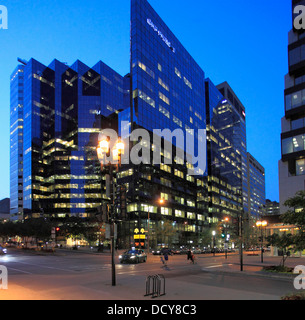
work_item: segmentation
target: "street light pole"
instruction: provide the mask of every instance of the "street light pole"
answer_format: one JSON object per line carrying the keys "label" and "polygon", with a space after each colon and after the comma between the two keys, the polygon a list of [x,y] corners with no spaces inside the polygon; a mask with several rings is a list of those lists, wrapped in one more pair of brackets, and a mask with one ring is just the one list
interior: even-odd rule
{"label": "street light pole", "polygon": [[[115,251],[115,194],[116,192],[114,183],[113,170],[112,164],[110,161],[108,165],[110,172],[110,183],[113,187],[112,194],[110,192],[111,203],[112,201],[111,216],[111,236],[110,234],[111,242],[111,254],[112,276],[112,286],[116,286],[116,282],[115,259],[115,255],[114,257]],[[98,159],[103,163],[106,159],[106,155],[109,151],[110,148],[108,139],[105,136],[100,142],[99,140],[99,145],[97,149]],[[118,171],[121,163],[121,156],[124,152],[124,145],[122,141],[118,140],[112,151],[114,160],[118,160],[117,172]]]}
{"label": "street light pole", "polygon": [[215,242],[216,231],[212,231],[212,237],[213,235],[212,241],[213,239],[212,243],[213,242],[212,244],[213,248],[212,247],[213,253],[214,258],[215,256],[215,244],[216,240]]}
{"label": "street light pole", "polygon": [[112,197],[112,201],[111,220],[111,255],[112,275],[112,286],[116,286],[116,278],[115,261],[114,257],[115,247],[115,218],[114,220],[115,212],[115,189],[114,185],[113,172],[111,162],[110,165],[110,181],[113,187]]}
{"label": "street light pole", "polygon": [[267,225],[267,221],[257,221],[256,224],[256,226],[260,229],[261,233],[261,262],[262,264],[264,260],[263,259],[264,248],[263,247],[263,238],[264,240],[263,233],[263,227],[266,227]]}

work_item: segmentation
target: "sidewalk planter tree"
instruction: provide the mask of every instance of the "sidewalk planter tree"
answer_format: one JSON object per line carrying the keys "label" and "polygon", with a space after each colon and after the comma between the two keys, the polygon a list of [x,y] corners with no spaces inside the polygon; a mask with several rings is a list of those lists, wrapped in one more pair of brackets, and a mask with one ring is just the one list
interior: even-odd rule
{"label": "sidewalk planter tree", "polygon": [[168,244],[166,245],[171,246],[172,242],[172,239],[176,233],[177,232],[171,221],[166,220],[163,220],[159,221],[155,228],[155,240],[160,241],[162,242],[160,243]]}
{"label": "sidewalk planter tree", "polygon": [[294,234],[289,233],[278,234],[274,234],[268,237],[269,244],[278,247],[283,253],[283,258],[280,266],[284,268],[285,262],[289,255],[292,250],[295,252],[305,250],[305,191],[298,191],[294,197],[288,199],[284,204],[285,207],[289,208],[285,213],[281,215],[280,219],[284,224],[296,226],[294,227],[298,229],[298,232]]}
{"label": "sidewalk planter tree", "polygon": [[287,234],[285,233],[281,235],[277,234],[273,234],[272,236],[267,237],[268,244],[273,246],[278,247],[279,250],[282,251],[282,259],[280,263],[280,270],[285,270],[285,263],[287,259],[290,255],[291,246],[293,246],[295,241],[295,240],[292,234]]}
{"label": "sidewalk planter tree", "polygon": [[75,242],[75,244],[73,248],[75,250],[77,249],[76,240],[82,238],[80,237],[86,233],[86,228],[85,221],[83,218],[75,217],[68,217],[61,228],[64,230],[67,238],[72,238]]}

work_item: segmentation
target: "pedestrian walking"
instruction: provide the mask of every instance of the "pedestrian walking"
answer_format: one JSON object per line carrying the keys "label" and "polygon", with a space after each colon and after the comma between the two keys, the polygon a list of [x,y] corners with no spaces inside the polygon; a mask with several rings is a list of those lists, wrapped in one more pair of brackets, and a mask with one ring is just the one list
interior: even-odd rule
{"label": "pedestrian walking", "polygon": [[165,266],[167,266],[168,258],[168,252],[166,249],[164,253]]}
{"label": "pedestrian walking", "polygon": [[187,253],[187,260],[191,260],[192,253],[193,252],[189,249]]}
{"label": "pedestrian walking", "polygon": [[195,263],[195,256],[193,252],[191,254],[191,261],[194,265]]}

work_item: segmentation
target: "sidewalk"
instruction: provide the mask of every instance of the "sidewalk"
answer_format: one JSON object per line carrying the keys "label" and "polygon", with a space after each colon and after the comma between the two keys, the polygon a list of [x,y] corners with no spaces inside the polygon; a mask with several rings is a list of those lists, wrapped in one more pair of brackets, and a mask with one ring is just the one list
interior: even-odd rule
{"label": "sidewalk", "polygon": [[[228,273],[238,275],[254,276],[265,277],[284,280],[285,281],[291,281],[295,278],[296,274],[281,273],[264,271],[262,270],[264,266],[279,266],[282,257],[277,257],[265,255],[263,264],[260,260],[260,256],[248,256],[245,254],[243,258],[243,263],[242,268],[239,260],[239,256],[228,256],[228,259],[224,259],[224,257],[219,256],[220,261],[222,265],[213,266],[209,267],[203,267],[202,271],[206,272],[223,274]],[[294,268],[298,265],[305,265],[305,258],[295,258],[288,258],[286,261],[285,266]]]}

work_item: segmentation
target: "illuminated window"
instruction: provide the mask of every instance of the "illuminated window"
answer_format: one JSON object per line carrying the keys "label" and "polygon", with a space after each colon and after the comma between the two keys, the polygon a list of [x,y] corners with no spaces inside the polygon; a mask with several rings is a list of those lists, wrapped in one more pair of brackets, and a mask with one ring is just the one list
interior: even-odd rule
{"label": "illuminated window", "polygon": [[173,116],[173,122],[177,124],[181,127],[182,127],[182,121],[180,119],[175,116]]}
{"label": "illuminated window", "polygon": [[184,76],[184,81],[187,86],[191,89],[192,89],[192,85],[189,80],[187,80]]}
{"label": "illuminated window", "polygon": [[179,177],[182,178],[184,178],[184,173],[182,171],[175,169],[175,173],[174,174]]}
{"label": "illuminated window", "polygon": [[159,98],[167,104],[170,105],[170,101],[169,100],[165,95],[160,92],[159,93]]}
{"label": "illuminated window", "polygon": [[169,89],[168,85],[163,82],[161,78],[159,78],[158,82],[162,87],[168,91],[169,91]]}
{"label": "illuminated window", "polygon": [[180,78],[183,78],[181,77],[181,73],[175,66],[175,71],[176,75]]}
{"label": "illuminated window", "polygon": [[171,167],[169,166],[164,164],[160,164],[160,169],[169,173],[171,173]]}
{"label": "illuminated window", "polygon": [[160,105],[159,106],[159,111],[163,114],[168,118],[170,118],[170,113],[167,109]]}
{"label": "illuminated window", "polygon": [[172,209],[171,208],[161,207],[161,213],[162,215],[166,215],[169,216],[167,215],[172,215]]}
{"label": "illuminated window", "polygon": [[139,96],[142,100],[143,100],[148,104],[154,108],[155,108],[155,101],[146,94],[140,90],[138,90]]}
{"label": "illuminated window", "polygon": [[185,216],[185,212],[180,210],[175,210],[175,217],[179,217],[184,218]]}

